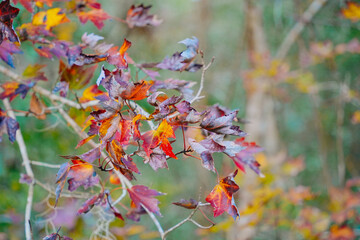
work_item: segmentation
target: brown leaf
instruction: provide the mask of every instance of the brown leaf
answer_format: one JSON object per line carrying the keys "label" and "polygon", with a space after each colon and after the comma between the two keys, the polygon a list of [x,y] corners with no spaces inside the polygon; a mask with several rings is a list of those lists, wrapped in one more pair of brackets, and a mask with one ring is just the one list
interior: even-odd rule
{"label": "brown leaf", "polygon": [[47,119],[46,118],[45,109],[46,107],[42,101],[37,97],[35,93],[33,93],[30,102],[30,112],[32,112],[36,118],[43,120]]}

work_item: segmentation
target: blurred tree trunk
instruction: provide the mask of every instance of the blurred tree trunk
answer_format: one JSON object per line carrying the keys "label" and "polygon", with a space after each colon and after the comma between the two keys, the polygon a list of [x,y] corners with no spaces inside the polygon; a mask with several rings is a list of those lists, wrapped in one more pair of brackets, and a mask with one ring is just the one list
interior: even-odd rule
{"label": "blurred tree trunk", "polygon": [[[252,79],[252,81],[244,83],[247,96],[246,111],[246,120],[250,121],[245,126],[245,131],[249,134],[248,141],[254,141],[265,149],[266,157],[270,164],[276,166],[284,159],[284,153],[279,136],[278,128],[276,123],[275,106],[274,100],[270,94],[271,86],[270,79],[263,77]],[[246,0],[244,10],[246,14],[246,38],[250,68],[256,68],[257,62],[252,60],[252,56],[256,55],[261,56],[266,56],[269,52],[262,20],[262,11],[260,7],[255,4],[253,0]],[[250,239],[254,236],[256,228],[249,226],[245,226],[249,221],[252,216],[241,216],[238,222],[228,234],[228,239],[235,240],[241,240]],[[242,188],[239,203],[239,209],[243,209],[251,203],[252,197],[250,191]],[[244,177],[243,186],[253,186],[257,182],[258,176],[249,171]]]}

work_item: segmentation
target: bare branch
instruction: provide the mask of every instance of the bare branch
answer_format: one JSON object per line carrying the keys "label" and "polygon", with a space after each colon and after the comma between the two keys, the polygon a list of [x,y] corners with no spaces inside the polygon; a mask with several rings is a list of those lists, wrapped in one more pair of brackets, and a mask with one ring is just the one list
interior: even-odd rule
{"label": "bare branch", "polygon": [[208,203],[203,203],[199,202],[195,209],[190,213],[188,217],[183,220],[172,227],[165,231],[163,235],[161,235],[162,240],[165,240],[167,235],[171,232],[178,228],[184,224],[189,221],[193,223],[195,225],[200,228],[205,229],[212,228],[210,227],[214,226],[213,222],[210,226],[204,226],[200,224],[194,220],[192,218],[199,208],[204,206],[208,206],[210,204]]}
{"label": "bare branch", "polygon": [[214,62],[215,58],[216,57],[212,57],[211,61],[206,65],[204,59],[203,54],[201,54],[202,63],[203,65],[201,77],[199,90],[198,91],[194,98],[190,101],[190,103],[194,103],[193,102],[202,98],[200,95],[203,89],[205,78],[205,73],[206,71],[211,65]]}
{"label": "bare branch", "polygon": [[313,0],[313,1],[306,11],[303,14],[300,20],[294,26],[287,35],[284,40],[281,44],[276,54],[276,58],[282,60],[283,60],[286,55],[295,41],[303,30],[306,24],[309,23],[314,16],[323,6],[328,0]]}
{"label": "bare branch", "polygon": [[38,161],[30,161],[31,164],[34,165],[45,167],[52,168],[58,168],[56,169],[60,168],[61,165],[58,165],[46,163]]}
{"label": "bare branch", "polygon": [[[23,161],[27,175],[32,179],[32,183],[29,186],[27,201],[25,212],[25,235],[27,240],[31,240],[32,236],[30,222],[31,213],[33,197],[34,187],[34,174],[31,167],[30,162],[28,155],[26,146],[20,129],[19,128],[16,132],[16,140],[19,146],[20,151]],[[3,102],[9,116],[10,117],[16,119],[14,112],[11,107],[10,103],[8,99],[4,99]]]}

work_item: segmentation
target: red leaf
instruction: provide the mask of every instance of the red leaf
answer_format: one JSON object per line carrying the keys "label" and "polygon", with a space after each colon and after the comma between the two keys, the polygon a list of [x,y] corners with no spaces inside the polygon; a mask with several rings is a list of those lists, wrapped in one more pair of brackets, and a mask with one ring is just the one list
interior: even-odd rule
{"label": "red leaf", "polygon": [[243,137],[235,141],[236,144],[246,148],[237,153],[233,156],[230,156],[233,160],[235,164],[241,171],[245,172],[244,164],[245,165],[249,167],[256,173],[261,177],[263,177],[263,175],[259,169],[260,165],[256,160],[254,156],[253,155],[264,150],[261,147],[257,146],[255,142],[245,142]]}
{"label": "red leaf", "polygon": [[175,158],[173,159],[178,159],[172,151],[172,147],[168,139],[169,138],[176,138],[175,134],[170,124],[164,119],[160,124],[157,130],[155,131],[151,131],[147,132],[141,136],[142,140],[144,141],[143,146],[144,149],[148,157],[153,152],[152,149],[156,148],[160,143],[160,148],[169,156]]}
{"label": "red leaf", "polygon": [[214,188],[211,192],[206,198],[206,201],[210,203],[213,208],[214,212],[214,217],[216,217],[224,213],[225,211],[229,213],[235,220],[239,215],[238,211],[237,209],[233,198],[233,194],[239,190],[239,189],[238,185],[234,182],[234,178],[237,173],[237,169],[234,173],[229,176],[222,179]]}
{"label": "red leaf", "polygon": [[139,208],[143,205],[145,207],[150,211],[157,214],[157,215],[161,216],[160,211],[158,206],[159,202],[157,199],[153,198],[153,197],[161,195],[163,195],[163,193],[150,189],[146,186],[140,185],[136,185],[127,190],[129,194],[129,195],[134,204]]}
{"label": "red leaf", "polygon": [[10,1],[9,0],[5,0],[0,3],[0,45],[5,37],[6,37],[12,42],[19,42],[18,36],[13,28],[12,23],[13,25],[13,19],[18,15],[19,11],[19,9],[14,7],[10,5]]}

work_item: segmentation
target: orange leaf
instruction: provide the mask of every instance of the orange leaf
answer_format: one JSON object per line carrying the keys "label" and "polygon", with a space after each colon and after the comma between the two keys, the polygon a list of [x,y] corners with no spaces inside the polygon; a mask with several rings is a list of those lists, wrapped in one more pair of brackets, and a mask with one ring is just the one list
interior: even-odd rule
{"label": "orange leaf", "polygon": [[73,164],[70,168],[69,178],[74,178],[75,181],[82,181],[86,179],[92,175],[94,171],[93,166],[90,164],[82,160],[74,159],[72,161]]}
{"label": "orange leaf", "polygon": [[141,100],[146,98],[148,90],[150,89],[153,84],[145,81],[142,81],[142,82],[131,85],[123,92],[122,92],[121,96],[123,99],[134,100]]}

